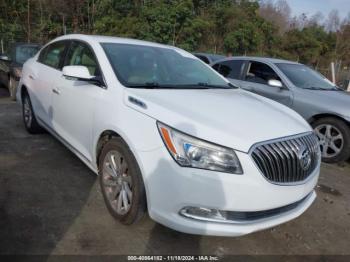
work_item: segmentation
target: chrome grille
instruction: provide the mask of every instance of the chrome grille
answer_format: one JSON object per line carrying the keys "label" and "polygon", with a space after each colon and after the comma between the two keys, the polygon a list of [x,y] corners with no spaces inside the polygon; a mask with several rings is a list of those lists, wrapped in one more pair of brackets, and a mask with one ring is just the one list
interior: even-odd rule
{"label": "chrome grille", "polygon": [[254,147],[251,154],[254,161],[264,176],[270,181],[274,183],[294,183],[303,181],[310,176],[317,166],[320,160],[320,151],[318,139],[312,132],[308,134],[299,136],[298,137],[282,139],[277,141],[262,143]]}

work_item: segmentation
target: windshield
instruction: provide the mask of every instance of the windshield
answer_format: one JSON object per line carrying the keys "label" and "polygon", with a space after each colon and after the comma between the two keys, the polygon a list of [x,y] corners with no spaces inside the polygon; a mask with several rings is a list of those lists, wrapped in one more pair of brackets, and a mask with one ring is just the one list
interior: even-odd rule
{"label": "windshield", "polygon": [[107,55],[116,75],[123,85],[129,87],[148,88],[230,88],[229,84],[219,76],[209,67],[202,62],[186,52],[181,50],[175,50],[167,48],[128,44],[106,43],[101,44]]}
{"label": "windshield", "polygon": [[38,52],[39,48],[38,46],[18,46],[16,49],[15,60],[14,58],[15,62],[16,62],[20,64],[24,64],[28,59],[32,57]]}
{"label": "windshield", "polygon": [[277,67],[285,74],[294,85],[300,88],[308,89],[327,90],[339,90],[336,86],[325,77],[319,73],[304,65],[298,64],[276,63]]}

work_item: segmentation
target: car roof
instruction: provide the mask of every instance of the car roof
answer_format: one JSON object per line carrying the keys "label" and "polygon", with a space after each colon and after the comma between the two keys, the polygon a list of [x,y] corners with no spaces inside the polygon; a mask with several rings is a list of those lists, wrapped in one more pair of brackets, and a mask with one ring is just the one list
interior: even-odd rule
{"label": "car roof", "polygon": [[53,41],[64,40],[69,40],[73,39],[87,41],[91,41],[99,43],[119,43],[128,44],[143,45],[156,47],[160,47],[173,49],[180,50],[179,48],[173,46],[162,44],[147,41],[128,38],[125,38],[110,36],[94,35],[76,34],[70,34],[62,36],[61,36],[53,40]]}
{"label": "car roof", "polygon": [[226,61],[235,60],[251,60],[259,62],[270,63],[276,64],[281,63],[295,64],[299,64],[299,63],[292,61],[281,59],[264,57],[242,56],[235,56],[233,57],[229,57],[225,59],[220,59],[222,60],[215,61],[215,63]]}

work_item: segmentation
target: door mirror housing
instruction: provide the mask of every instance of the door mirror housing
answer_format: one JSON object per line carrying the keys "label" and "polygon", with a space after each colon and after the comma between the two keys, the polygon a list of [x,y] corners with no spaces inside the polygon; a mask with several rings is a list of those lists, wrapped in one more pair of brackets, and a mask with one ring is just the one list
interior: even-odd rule
{"label": "door mirror housing", "polygon": [[85,81],[102,87],[105,86],[103,79],[101,76],[94,76],[90,75],[88,68],[85,66],[73,65],[69,65],[71,66],[67,66],[63,67],[62,72],[63,70],[63,76],[74,79],[80,81]]}
{"label": "door mirror housing", "polygon": [[10,61],[10,58],[6,55],[0,55],[0,60],[6,61]]}
{"label": "door mirror housing", "polygon": [[268,81],[268,85],[271,86],[276,87],[283,88],[283,85],[281,81],[273,79],[271,79]]}
{"label": "door mirror housing", "polygon": [[74,78],[78,80],[84,81],[88,81],[92,79],[94,77],[90,75],[88,68],[84,66],[72,65],[71,66],[67,66],[63,67],[63,74],[65,77]]}

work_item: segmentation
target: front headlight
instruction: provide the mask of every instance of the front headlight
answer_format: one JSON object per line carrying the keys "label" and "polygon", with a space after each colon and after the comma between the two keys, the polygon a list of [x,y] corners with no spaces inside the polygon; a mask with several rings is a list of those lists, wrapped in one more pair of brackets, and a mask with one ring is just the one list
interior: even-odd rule
{"label": "front headlight", "polygon": [[175,130],[161,123],[157,122],[158,128],[164,143],[170,153],[174,159],[180,166],[204,169],[235,174],[243,174],[243,171],[239,161],[233,149],[228,148],[204,141],[199,139]]}

